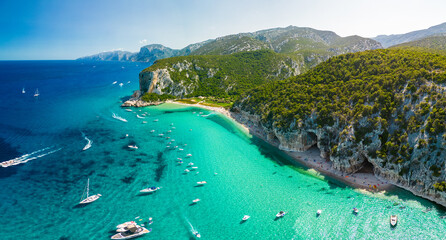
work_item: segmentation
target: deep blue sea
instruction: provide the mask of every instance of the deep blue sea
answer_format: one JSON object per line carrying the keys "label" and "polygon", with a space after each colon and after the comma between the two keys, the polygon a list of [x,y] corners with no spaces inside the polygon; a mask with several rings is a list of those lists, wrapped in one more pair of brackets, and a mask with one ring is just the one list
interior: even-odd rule
{"label": "deep blue sea", "polygon": [[[58,61],[0,61],[0,162],[18,158],[25,163],[6,168],[0,168],[0,239],[109,239],[114,233],[116,225],[131,220],[146,222],[149,217],[153,217],[152,232],[139,239],[194,239],[193,231],[201,232],[202,239],[446,239],[446,221],[438,217],[445,215],[444,208],[402,190],[374,193],[351,188],[291,162],[283,153],[251,136],[230,119],[207,110],[171,104],[127,110],[119,105],[139,87],[138,74],[149,63]],[[91,194],[103,194],[99,200],[83,207],[78,205],[89,177]],[[160,186],[160,190],[152,194],[140,195],[139,190],[150,186]],[[398,214],[399,222],[396,228],[389,227],[390,214]],[[274,218],[279,210],[287,211],[287,215],[279,220]],[[87,137],[92,141],[91,147],[83,152]],[[357,216],[352,214],[353,206],[361,210]],[[112,118],[113,114],[125,118],[127,122]],[[247,222],[240,221],[244,215],[252,216]],[[199,187],[197,181],[207,181],[206,185]],[[202,200],[195,205],[191,201],[198,198]],[[318,209],[323,211],[320,217],[315,216]],[[136,145],[139,149],[130,149],[127,145]],[[33,97],[37,88],[41,95]],[[192,170],[190,162],[197,168]],[[178,163],[180,157],[184,163]]]}

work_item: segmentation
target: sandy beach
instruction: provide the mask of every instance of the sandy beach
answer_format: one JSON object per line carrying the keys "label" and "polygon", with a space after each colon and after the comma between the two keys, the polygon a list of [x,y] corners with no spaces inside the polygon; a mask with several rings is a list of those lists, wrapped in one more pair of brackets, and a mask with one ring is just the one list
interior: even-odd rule
{"label": "sandy beach", "polygon": [[[351,174],[347,174],[337,170],[332,167],[332,162],[320,157],[320,152],[315,146],[304,152],[284,151],[283,152],[290,156],[294,161],[311,169],[313,169],[322,174],[338,180],[354,188],[357,188],[376,191],[388,190],[395,186],[386,181],[378,178],[372,173],[368,172],[362,172]],[[248,133],[261,139],[271,145],[278,147],[279,143],[277,142],[268,141],[263,130],[253,124],[247,124],[242,121],[240,115],[221,107],[214,107],[202,105],[198,103],[196,104],[189,104],[172,101],[168,102],[188,106],[192,106],[210,110],[220,113],[240,124]]]}

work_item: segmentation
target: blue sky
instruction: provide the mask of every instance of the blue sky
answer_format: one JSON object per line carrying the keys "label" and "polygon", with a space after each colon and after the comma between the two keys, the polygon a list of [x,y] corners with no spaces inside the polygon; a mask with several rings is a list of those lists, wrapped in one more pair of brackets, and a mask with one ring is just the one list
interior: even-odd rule
{"label": "blue sky", "polygon": [[333,31],[342,36],[355,35],[373,37],[379,34],[397,34],[425,28],[446,22],[446,0],[408,0],[404,1],[396,0],[338,0],[334,1],[324,0],[287,0],[258,0],[254,1],[236,0],[112,0],[0,0],[0,60],[41,59],[71,59],[104,51],[120,49],[136,52],[141,46],[153,43],[159,43],[172,48],[182,48],[189,44],[234,33],[247,32],[277,27],[285,27],[291,25]]}

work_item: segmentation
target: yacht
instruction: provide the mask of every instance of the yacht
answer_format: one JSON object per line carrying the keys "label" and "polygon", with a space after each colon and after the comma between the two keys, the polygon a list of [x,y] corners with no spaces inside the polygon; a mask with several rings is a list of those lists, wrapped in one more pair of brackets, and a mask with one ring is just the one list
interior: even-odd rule
{"label": "yacht", "polygon": [[203,185],[207,183],[206,181],[201,181],[196,183],[199,185]]}
{"label": "yacht", "polygon": [[113,85],[117,83],[117,81],[115,81],[112,83]]}
{"label": "yacht", "polygon": [[121,87],[125,84],[122,83],[120,83],[119,86]]}
{"label": "yacht", "polygon": [[34,95],[34,97],[38,97],[40,94],[37,88]]}
{"label": "yacht", "polygon": [[143,227],[139,226],[135,224],[134,224],[127,226],[128,231],[124,232],[118,233],[112,236],[111,239],[129,239],[141,236],[142,235],[146,234],[152,231],[152,229],[147,229]]}
{"label": "yacht", "polygon": [[[87,181],[86,189],[82,195],[81,200],[79,203],[80,204],[87,204],[93,202],[97,200],[102,196],[101,194],[97,194],[95,195],[89,196],[89,177]],[[86,198],[83,199],[84,195],[85,191],[86,193]]]}
{"label": "yacht", "polygon": [[125,109],[126,111],[131,112],[132,112],[132,109]]}
{"label": "yacht", "polygon": [[323,210],[317,210],[317,216],[321,215],[322,211]]}
{"label": "yacht", "polygon": [[280,212],[276,214],[276,218],[280,218],[286,215],[286,212],[282,211],[280,211]]}
{"label": "yacht", "polygon": [[189,169],[185,169],[184,172],[186,172],[186,173],[191,171]]}
{"label": "yacht", "polygon": [[162,187],[151,187],[147,188],[140,190],[141,193],[145,193],[154,192],[160,189]]}
{"label": "yacht", "polygon": [[134,149],[138,149],[139,148],[135,145],[128,145],[128,148]]}
{"label": "yacht", "polygon": [[391,227],[396,227],[398,219],[397,221],[397,215],[391,215],[390,219],[390,223]]}
{"label": "yacht", "polygon": [[243,215],[245,216],[241,219],[244,221],[248,220],[250,217],[249,215]]}
{"label": "yacht", "polygon": [[191,201],[194,203],[196,203],[200,201],[200,199],[195,199]]}
{"label": "yacht", "polygon": [[195,163],[192,162],[188,163],[188,166],[193,166],[194,164]]}
{"label": "yacht", "polygon": [[23,94],[27,93],[25,92],[25,88],[22,89],[22,94]]}
{"label": "yacht", "polygon": [[189,153],[190,154],[185,155],[188,157],[191,157],[193,155]]}

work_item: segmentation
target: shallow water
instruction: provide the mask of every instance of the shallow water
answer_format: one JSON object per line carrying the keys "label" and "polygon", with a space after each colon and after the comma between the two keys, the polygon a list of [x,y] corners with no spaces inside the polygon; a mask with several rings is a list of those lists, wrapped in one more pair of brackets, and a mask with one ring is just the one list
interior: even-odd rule
{"label": "shallow water", "polygon": [[[46,148],[61,150],[10,168],[0,168],[0,217],[0,231],[6,233],[1,239],[109,239],[116,225],[140,217],[144,223],[151,216],[154,222],[149,226],[154,231],[139,239],[193,239],[192,229],[198,230],[205,239],[444,239],[445,220],[438,218],[446,213],[437,206],[402,190],[389,193],[370,193],[353,189],[290,162],[284,154],[259,140],[251,137],[229,119],[202,109],[169,104],[126,111],[120,108],[120,100],[138,88],[137,77],[140,70],[148,66],[140,63],[85,63],[74,61],[41,61],[35,62],[0,62],[2,88],[0,94],[2,100],[0,130],[1,162]],[[90,178],[91,194],[101,193],[102,197],[92,204],[82,207],[77,206],[88,178]],[[161,186],[160,190],[152,194],[141,195],[138,191],[149,186]],[[390,214],[398,214],[399,222],[395,230],[389,227]],[[198,169],[185,174],[188,162],[193,162]],[[274,219],[280,209],[289,212],[283,219]],[[90,149],[81,151],[87,143],[83,134],[93,142]],[[39,88],[41,95],[37,100],[32,97],[35,88]],[[129,122],[120,121],[112,117],[113,112]],[[206,185],[197,188],[197,181],[207,181]],[[245,222],[240,222],[244,214],[252,217]],[[361,211],[354,216],[351,211],[354,206]],[[139,146],[136,150],[128,149],[129,144]],[[315,216],[318,209],[324,210],[320,217]],[[178,164],[176,158],[183,158],[184,164]],[[22,87],[26,87],[27,94],[20,94]],[[432,207],[433,211],[422,213],[427,207]],[[192,199],[202,199],[196,204],[192,204]],[[143,119],[135,117],[146,113]],[[121,82],[125,83],[122,88],[117,85]]]}

